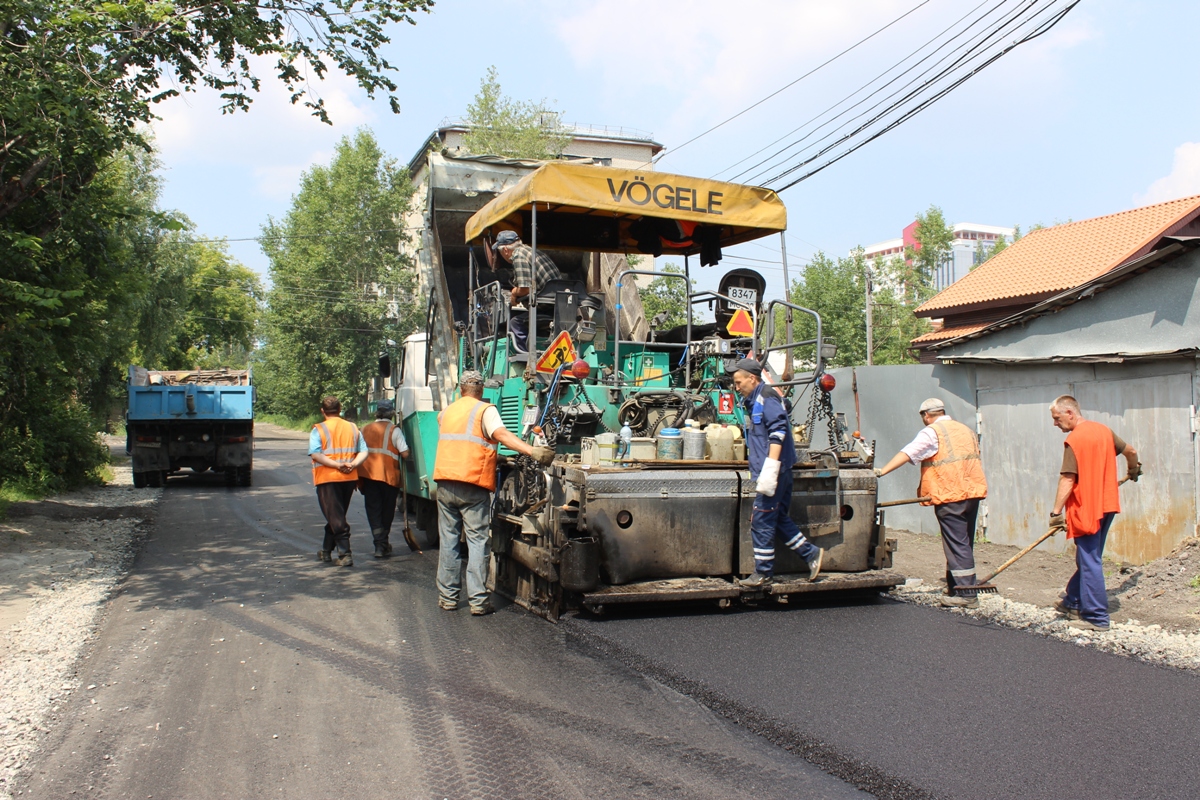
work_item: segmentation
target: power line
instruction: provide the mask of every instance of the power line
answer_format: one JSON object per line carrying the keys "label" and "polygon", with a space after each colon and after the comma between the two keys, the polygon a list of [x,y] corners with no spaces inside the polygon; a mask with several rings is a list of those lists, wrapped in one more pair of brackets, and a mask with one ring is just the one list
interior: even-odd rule
{"label": "power line", "polygon": [[[978,73],[1020,45],[1039,37],[1051,29],[1060,21],[1078,4],[1079,0],[1074,0],[1065,8],[1054,13],[1047,19],[1038,20],[1039,13],[1017,23],[1017,29],[1031,22],[1038,23],[1034,28],[1006,47],[994,53],[950,83],[906,110],[878,130],[851,145],[800,176],[775,190],[781,192],[816,174],[902,124],[933,104]],[[888,112],[902,107],[903,103],[913,98],[920,98],[921,93],[945,77],[950,76],[954,68],[971,60],[983,44],[973,48],[953,65],[925,84],[867,122],[810,158],[791,166],[768,181],[774,184],[788,175],[812,163],[835,148],[840,143],[849,141],[885,116]],[[986,38],[992,38],[997,34],[991,34]]]}
{"label": "power line", "polygon": [[[972,9],[898,61],[848,95],[782,136],[715,174],[718,175],[727,172],[817,121],[836,108],[859,94],[935,42],[976,11],[989,0],[984,0]],[[917,63],[841,113],[814,129],[808,136],[865,102],[921,63]],[[793,143],[754,165],[730,177],[729,180],[735,180],[794,146]],[[1007,1],[1002,0],[987,13]]]}
{"label": "power line", "polygon": [[644,166],[673,154],[745,114],[832,63],[907,17],[932,0],[923,0],[916,6],[859,41],[782,87],[719,123],[686,141],[677,147],[670,150],[666,150],[656,158],[642,165]]}

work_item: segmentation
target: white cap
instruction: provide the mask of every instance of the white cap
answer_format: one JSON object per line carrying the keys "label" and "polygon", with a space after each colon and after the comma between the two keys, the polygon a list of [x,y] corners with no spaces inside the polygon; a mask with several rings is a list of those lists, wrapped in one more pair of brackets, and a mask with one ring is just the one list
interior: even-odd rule
{"label": "white cap", "polygon": [[944,403],[942,400],[935,398],[929,398],[922,402],[919,408],[920,413],[937,410],[940,411],[944,411],[945,407]]}

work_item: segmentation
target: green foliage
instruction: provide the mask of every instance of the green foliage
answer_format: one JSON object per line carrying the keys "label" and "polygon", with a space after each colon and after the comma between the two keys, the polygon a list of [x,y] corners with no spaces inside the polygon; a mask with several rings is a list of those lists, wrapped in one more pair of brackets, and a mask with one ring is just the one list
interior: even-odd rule
{"label": "green foliage", "polygon": [[313,413],[323,395],[337,395],[347,410],[365,406],[365,392],[377,369],[376,358],[389,338],[399,342],[416,328],[424,306],[416,302],[414,271],[398,250],[403,234],[398,226],[413,191],[406,171],[382,151],[370,131],[360,130],[352,139],[343,137],[329,166],[317,166],[305,173],[291,208],[283,220],[271,220],[264,227],[263,249],[270,260],[272,288],[268,291],[261,350],[255,357],[254,366],[264,411],[301,419]]}
{"label": "green foliage", "polygon": [[396,85],[386,74],[395,70],[378,52],[389,40],[383,29],[388,22],[414,22],[412,13],[430,9],[432,0],[255,0],[147,2],[112,2],[108,0],[3,0],[0,10],[0,213],[2,220],[29,200],[41,200],[25,222],[33,234],[57,222],[57,215],[96,174],[105,159],[130,144],[145,144],[139,128],[153,120],[152,105],[183,92],[206,86],[220,92],[226,112],[248,109],[261,82],[251,58],[274,59],[273,70],[295,103],[301,103],[322,120],[329,121],[324,101],[309,91],[310,81],[336,68],[350,76],[371,96],[382,90],[397,113]]}
{"label": "green foliage", "polygon": [[[855,365],[865,363],[865,266],[862,256],[862,251],[858,249],[852,257],[832,259],[822,252],[817,252],[805,267],[799,279],[794,281],[790,294],[790,302],[815,311],[821,316],[823,339],[836,344],[838,348],[835,358],[828,362],[831,367]],[[793,339],[800,340],[815,338],[816,332],[815,320],[808,314],[793,313]],[[783,312],[779,311],[775,323],[777,343],[785,332]],[[797,357],[804,357],[803,351],[796,351]]]}
{"label": "green foliage", "polygon": [[915,307],[934,295],[934,274],[950,257],[954,236],[953,229],[947,223],[941,208],[931,205],[925,214],[918,214],[914,237],[918,245],[905,247],[904,259],[893,259],[890,266],[898,295],[905,302],[911,302]]}
{"label": "green foliage", "polygon": [[[639,293],[646,321],[654,320],[660,314],[664,315],[655,328],[660,331],[687,324],[686,312],[687,306],[688,283],[678,279],[659,278],[653,279],[649,285]],[[676,264],[666,264],[661,271],[666,273],[683,274],[682,268]],[[638,269],[637,263],[630,261],[631,268]]]}
{"label": "green foliage", "polygon": [[878,277],[873,297],[873,364],[895,364],[916,363],[916,358],[909,348],[911,340],[933,329],[929,320],[915,316],[914,309],[925,299],[924,294],[903,289],[903,277],[913,272],[898,256],[889,261],[875,266]]}
{"label": "green foliage", "polygon": [[311,431],[312,427],[324,418],[321,414],[312,414],[301,419],[294,418],[283,414],[265,413],[255,413],[256,421],[273,424],[287,429],[306,432]]}
{"label": "green foliage", "polygon": [[470,153],[502,156],[512,158],[547,160],[558,158],[573,139],[561,125],[559,112],[551,109],[546,101],[531,103],[516,101],[504,95],[501,89],[496,68],[491,66],[481,83],[479,92],[467,109],[467,119],[470,129],[464,137],[464,146]]}

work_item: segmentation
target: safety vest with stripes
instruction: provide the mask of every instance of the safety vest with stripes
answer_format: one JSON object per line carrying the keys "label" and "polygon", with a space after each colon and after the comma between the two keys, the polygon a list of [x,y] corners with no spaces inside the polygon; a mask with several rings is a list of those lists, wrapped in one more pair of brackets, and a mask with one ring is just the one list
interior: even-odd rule
{"label": "safety vest with stripes", "polygon": [[918,493],[921,497],[927,496],[932,499],[922,505],[939,505],[971,499],[987,497],[987,486],[982,467],[977,437],[969,427],[956,421],[948,419],[939,419],[931,424],[937,436],[938,449],[933,457],[921,463],[921,478]]}
{"label": "safety vest with stripes", "polygon": [[400,454],[392,441],[392,433],[397,427],[388,420],[376,420],[363,427],[361,431],[369,452],[366,459],[358,468],[359,477],[386,483],[392,486],[400,486]]}
{"label": "safety vest with stripes", "polygon": [[491,404],[475,398],[461,397],[441,412],[439,419],[439,436],[434,473],[434,481],[447,480],[465,482],[493,491],[496,485],[497,443],[486,437],[483,431],[483,413]]}
{"label": "safety vest with stripes", "polygon": [[[356,447],[359,434],[358,428],[352,423],[339,417],[325,417],[323,422],[318,423],[314,426],[319,432],[321,443],[321,453],[336,462],[352,462],[356,456]],[[313,485],[344,481],[356,481],[358,477],[357,471],[343,473],[336,469],[319,464],[313,460]]]}

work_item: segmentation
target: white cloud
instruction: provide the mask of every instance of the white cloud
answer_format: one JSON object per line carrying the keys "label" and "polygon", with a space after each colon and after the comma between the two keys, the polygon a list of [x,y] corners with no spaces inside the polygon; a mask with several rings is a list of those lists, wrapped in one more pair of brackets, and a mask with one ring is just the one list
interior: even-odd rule
{"label": "white cloud", "polygon": [[1200,142],[1185,142],[1175,149],[1172,168],[1169,174],[1153,182],[1144,194],[1136,195],[1134,199],[1137,204],[1144,205],[1193,195],[1200,194]]}
{"label": "white cloud", "polygon": [[[328,126],[312,116],[308,108],[290,103],[286,89],[271,76],[270,65],[264,58],[251,63],[263,78],[261,92],[255,94],[249,113],[220,114],[220,96],[207,89],[168,100],[155,109],[161,118],[152,126],[163,163],[173,166],[196,165],[235,169],[254,177],[253,189],[264,198],[286,200],[298,187],[299,174],[318,160],[327,160],[336,141],[360,126],[376,120],[368,100],[351,79],[336,71],[311,87],[314,95],[323,98],[333,124]],[[309,153],[309,159],[297,164],[297,153]]]}

